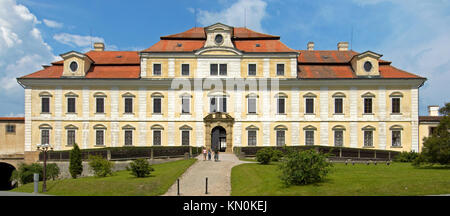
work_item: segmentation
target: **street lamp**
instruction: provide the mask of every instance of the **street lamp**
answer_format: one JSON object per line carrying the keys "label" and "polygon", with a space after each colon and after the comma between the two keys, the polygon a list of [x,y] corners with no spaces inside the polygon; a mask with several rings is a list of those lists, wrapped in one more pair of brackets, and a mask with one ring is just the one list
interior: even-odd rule
{"label": "street lamp", "polygon": [[37,146],[37,150],[43,152],[44,156],[43,174],[43,186],[42,190],[43,192],[47,192],[46,187],[46,166],[47,152],[54,149],[53,148],[50,144],[46,143],[48,144],[38,144]]}

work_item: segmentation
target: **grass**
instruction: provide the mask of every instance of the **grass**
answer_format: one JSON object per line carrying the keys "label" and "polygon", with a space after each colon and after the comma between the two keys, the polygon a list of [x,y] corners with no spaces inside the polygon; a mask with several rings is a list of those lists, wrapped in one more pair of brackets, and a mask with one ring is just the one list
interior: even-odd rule
{"label": "grass", "polygon": [[284,187],[278,176],[280,172],[276,164],[265,165],[255,164],[243,164],[232,168],[232,172],[231,179],[233,196],[389,196],[424,195],[450,194],[450,168],[446,167],[422,168],[415,168],[409,163],[394,163],[389,166],[385,164],[372,165],[358,164],[353,165],[335,164],[328,176],[323,182],[309,185]]}
{"label": "grass", "polygon": [[[164,194],[176,180],[179,177],[197,160],[195,159],[191,159],[187,160],[181,160],[159,164],[151,165],[155,169],[148,178],[137,178],[132,175],[130,171],[122,171],[114,172],[115,175],[101,178],[97,177],[85,177],[74,179],[62,179],[64,180],[47,181],[47,194],[67,196],[155,196]],[[33,182],[14,189],[13,192],[33,192]],[[41,192],[42,182],[40,182],[39,188]]]}

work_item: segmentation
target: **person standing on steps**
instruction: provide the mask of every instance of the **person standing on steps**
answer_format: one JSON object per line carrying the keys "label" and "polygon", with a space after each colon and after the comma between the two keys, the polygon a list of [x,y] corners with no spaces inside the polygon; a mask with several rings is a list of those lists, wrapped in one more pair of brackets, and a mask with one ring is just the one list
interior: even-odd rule
{"label": "person standing on steps", "polygon": [[214,158],[216,162],[219,161],[219,153],[218,149],[215,149],[214,152]]}
{"label": "person standing on steps", "polygon": [[211,160],[211,149],[208,149],[208,160]]}
{"label": "person standing on steps", "polygon": [[203,147],[202,154],[203,152],[204,161],[206,161],[207,153],[207,151],[205,147]]}

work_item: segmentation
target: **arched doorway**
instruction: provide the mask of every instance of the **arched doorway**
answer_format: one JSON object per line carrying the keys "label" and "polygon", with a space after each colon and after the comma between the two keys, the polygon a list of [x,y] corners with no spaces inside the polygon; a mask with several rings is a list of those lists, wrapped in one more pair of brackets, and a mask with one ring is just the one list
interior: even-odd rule
{"label": "arched doorway", "polygon": [[10,190],[14,187],[11,184],[11,180],[10,180],[12,173],[15,169],[15,167],[10,164],[6,163],[0,162],[0,190]]}
{"label": "arched doorway", "polygon": [[219,126],[217,126],[213,128],[211,132],[211,147],[213,151],[218,150],[225,153],[227,145],[226,136],[226,131],[223,127]]}

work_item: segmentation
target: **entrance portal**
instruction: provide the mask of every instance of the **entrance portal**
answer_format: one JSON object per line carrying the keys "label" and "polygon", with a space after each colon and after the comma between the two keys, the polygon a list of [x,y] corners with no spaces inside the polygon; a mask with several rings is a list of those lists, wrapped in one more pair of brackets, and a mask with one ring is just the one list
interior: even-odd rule
{"label": "entrance portal", "polygon": [[226,131],[223,127],[219,126],[213,128],[211,134],[211,147],[213,151],[218,150],[225,153],[227,145],[226,140]]}
{"label": "entrance portal", "polygon": [[15,169],[14,166],[11,165],[7,163],[0,162],[0,190],[10,190],[14,187],[11,184],[11,180],[10,180],[12,173]]}

